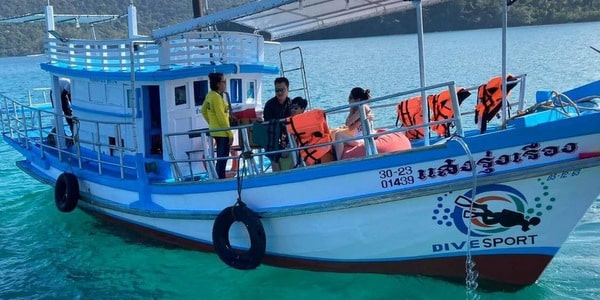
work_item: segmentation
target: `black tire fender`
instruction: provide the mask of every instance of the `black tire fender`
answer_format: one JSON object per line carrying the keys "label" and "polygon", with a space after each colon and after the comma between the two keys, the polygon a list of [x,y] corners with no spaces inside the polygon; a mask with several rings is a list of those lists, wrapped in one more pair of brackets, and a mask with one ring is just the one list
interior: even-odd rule
{"label": "black tire fender", "polygon": [[55,203],[59,211],[64,212],[71,212],[76,208],[78,201],[80,197],[79,190],[79,185],[76,176],[70,173],[63,173],[57,178],[54,193]]}
{"label": "black tire fender", "polygon": [[[213,227],[212,235],[214,248],[221,260],[231,267],[242,270],[247,270],[254,269],[259,266],[265,254],[266,248],[266,240],[264,228],[258,215],[245,205],[236,205],[225,208],[221,211],[216,218]],[[232,224],[237,221],[243,223],[250,237],[250,248],[246,250],[236,249],[231,246],[229,238],[229,232]]]}

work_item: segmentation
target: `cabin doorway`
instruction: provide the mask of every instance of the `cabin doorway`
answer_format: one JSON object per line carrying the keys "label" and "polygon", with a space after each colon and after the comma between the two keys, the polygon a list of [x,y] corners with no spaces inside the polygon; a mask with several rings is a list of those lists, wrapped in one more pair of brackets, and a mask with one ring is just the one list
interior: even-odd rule
{"label": "cabin doorway", "polygon": [[158,85],[142,86],[142,93],[143,97],[142,101],[143,105],[144,126],[145,138],[145,156],[148,157],[162,158],[163,154],[162,136],[161,113],[160,90]]}

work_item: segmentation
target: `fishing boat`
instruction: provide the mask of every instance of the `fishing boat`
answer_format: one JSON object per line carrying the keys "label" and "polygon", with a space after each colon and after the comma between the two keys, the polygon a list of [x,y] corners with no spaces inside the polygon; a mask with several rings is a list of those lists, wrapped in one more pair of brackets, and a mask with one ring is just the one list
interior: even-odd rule
{"label": "fishing boat", "polygon": [[[422,49],[422,8],[445,0],[402,1],[398,0],[261,0],[154,30],[150,36],[138,35],[136,9],[132,1],[125,16],[59,15],[47,4],[44,14],[33,14],[4,19],[0,23],[46,21],[48,35],[44,46],[48,60],[40,66],[49,76],[53,102],[39,102],[2,95],[0,108],[3,140],[24,156],[16,164],[21,170],[43,183],[53,186],[55,206],[64,213],[78,209],[170,243],[214,253],[227,265],[244,271],[264,265],[319,271],[421,275],[466,281],[473,287],[478,281],[520,287],[535,283],[599,193],[600,167],[600,80],[565,91],[539,90],[529,102],[525,100],[526,74],[511,74],[499,66],[499,75],[471,88],[451,80],[426,86],[422,63],[420,87],[324,110],[315,107],[300,115],[268,122],[261,122],[263,78],[306,74],[300,48],[282,49],[280,55],[290,53],[299,66],[265,64],[265,45],[282,38],[404,10],[414,10],[418,17],[419,49]],[[231,128],[209,130],[200,110],[209,87],[208,73],[224,73],[233,115],[244,121]],[[128,38],[114,40],[74,39],[59,34],[55,22],[91,24],[127,17],[129,27]],[[378,131],[341,140],[334,138],[342,129],[327,120],[356,106],[364,129],[369,127],[365,105],[382,117],[391,111],[398,114],[377,120]],[[218,179],[213,132],[233,129],[236,138],[228,162],[229,178]],[[276,172],[270,167],[269,156],[290,154],[294,167]],[[219,31],[215,27],[226,20],[254,29],[254,33]],[[339,160],[331,154],[335,144],[352,141],[356,142]],[[59,104],[63,92],[71,96],[70,111]],[[270,147],[281,136],[289,142],[288,148]],[[298,90],[310,99],[309,87],[304,79]],[[475,119],[477,127],[465,127],[465,119]],[[507,12],[506,0],[498,2]]]}

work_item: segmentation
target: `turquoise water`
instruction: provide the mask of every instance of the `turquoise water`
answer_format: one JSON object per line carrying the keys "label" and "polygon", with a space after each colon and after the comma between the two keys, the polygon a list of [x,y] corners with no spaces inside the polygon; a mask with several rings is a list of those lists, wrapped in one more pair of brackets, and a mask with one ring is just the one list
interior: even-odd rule
{"label": "turquoise water", "polygon": [[[21,157],[2,141],[0,145],[1,160],[0,165],[2,191],[0,198],[0,299],[328,299],[465,299],[465,288],[461,285],[424,277],[363,274],[319,273],[262,266],[253,271],[238,271],[225,266],[215,255],[166,246],[92,217],[78,211],[68,214],[59,213],[54,206],[52,189],[33,180],[16,168],[14,161]],[[351,88],[356,85],[371,89],[374,96],[416,87],[419,79],[416,51],[416,35],[284,43],[283,48],[299,45],[303,48],[313,107],[330,107],[344,103]],[[600,48],[596,33],[600,31],[600,22],[591,23],[515,28],[509,30],[509,50],[508,71],[517,74],[528,73],[528,98],[532,98],[536,89],[556,89],[561,91],[600,77],[600,55],[591,50],[589,45]],[[600,299],[600,198],[590,209],[536,284],[515,292],[501,292],[477,291],[481,299]],[[501,72],[500,29],[427,34],[425,38],[427,82],[431,84],[452,80],[463,86],[476,86]],[[38,68],[44,57],[20,57],[16,58],[0,58],[0,92],[24,96],[27,89],[49,85],[49,80]],[[272,78],[268,78],[265,99],[270,93]],[[268,47],[267,55],[276,51],[277,47]]]}

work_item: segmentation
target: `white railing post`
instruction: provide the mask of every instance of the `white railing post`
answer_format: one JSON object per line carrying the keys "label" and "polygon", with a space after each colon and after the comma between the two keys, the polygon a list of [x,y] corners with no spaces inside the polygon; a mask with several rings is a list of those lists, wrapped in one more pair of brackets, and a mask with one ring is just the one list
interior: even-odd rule
{"label": "white railing post", "polygon": [[159,45],[159,63],[160,69],[169,69],[170,67],[170,44],[168,40],[163,40]]}
{"label": "white railing post", "polygon": [[454,123],[456,128],[456,132],[460,137],[464,136],[464,133],[462,123],[462,119],[460,111],[460,106],[456,92],[455,82],[451,82],[453,83],[449,85],[449,91],[451,96],[452,106],[454,113],[454,119],[456,120]]}

